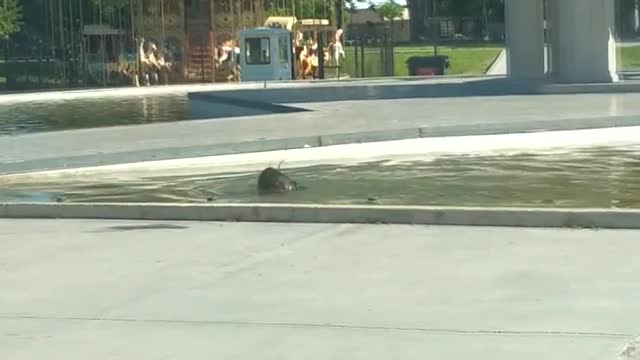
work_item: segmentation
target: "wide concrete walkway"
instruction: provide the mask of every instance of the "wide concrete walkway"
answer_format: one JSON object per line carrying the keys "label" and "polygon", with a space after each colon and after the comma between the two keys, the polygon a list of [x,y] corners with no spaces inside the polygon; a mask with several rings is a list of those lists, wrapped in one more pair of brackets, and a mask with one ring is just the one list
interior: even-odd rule
{"label": "wide concrete walkway", "polygon": [[507,133],[533,131],[596,128],[631,125],[640,125],[640,94],[573,94],[569,95],[534,95],[482,97],[434,98],[329,102],[294,104],[312,111],[298,113],[243,117],[79,130],[0,137],[0,173],[88,166],[247,152],[251,152],[378,140],[391,140],[420,137]]}
{"label": "wide concrete walkway", "polygon": [[640,294],[637,231],[540,230],[451,227],[275,224],[165,223],[109,221],[13,220],[0,222],[0,358],[5,359],[463,359],[614,359],[640,329]]}

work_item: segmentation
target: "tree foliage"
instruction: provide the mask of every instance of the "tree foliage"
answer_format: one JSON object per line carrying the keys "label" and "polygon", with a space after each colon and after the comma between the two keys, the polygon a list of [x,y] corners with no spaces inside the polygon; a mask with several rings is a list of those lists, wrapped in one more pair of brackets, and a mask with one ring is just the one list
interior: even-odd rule
{"label": "tree foliage", "polygon": [[[333,18],[336,11],[334,7],[334,0],[285,0],[266,0],[264,4],[267,15],[278,16],[293,16],[295,11],[295,15],[299,18],[321,18],[325,17],[329,19]],[[369,0],[341,0],[343,1],[342,5],[346,12],[347,10],[355,8],[358,3],[365,3]]]}
{"label": "tree foliage", "polygon": [[383,19],[390,20],[392,21],[397,18],[401,18],[403,15],[403,6],[399,4],[393,0],[387,0],[380,5],[372,7],[379,15]]}
{"label": "tree foliage", "polygon": [[0,38],[5,38],[18,31],[19,31],[22,20],[22,15],[21,8],[17,2],[17,0],[6,0],[4,1],[0,1]]}

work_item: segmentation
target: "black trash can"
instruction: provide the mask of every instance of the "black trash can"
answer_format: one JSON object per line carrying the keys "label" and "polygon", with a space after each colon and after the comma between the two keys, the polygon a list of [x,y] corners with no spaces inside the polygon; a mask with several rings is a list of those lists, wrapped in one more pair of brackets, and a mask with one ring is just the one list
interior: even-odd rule
{"label": "black trash can", "polygon": [[422,76],[445,75],[446,71],[450,64],[448,56],[439,55],[437,56],[416,56],[412,57],[407,60],[408,70],[410,76]]}

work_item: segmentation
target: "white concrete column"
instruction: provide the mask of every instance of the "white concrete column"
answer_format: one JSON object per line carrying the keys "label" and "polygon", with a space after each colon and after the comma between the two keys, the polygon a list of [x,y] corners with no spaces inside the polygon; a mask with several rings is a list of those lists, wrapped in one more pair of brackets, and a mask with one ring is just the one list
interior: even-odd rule
{"label": "white concrete column", "polygon": [[551,73],[554,80],[564,83],[595,83],[612,82],[618,80],[616,69],[616,49],[614,35],[615,18],[614,11],[614,0],[548,0],[549,4],[551,55]]}
{"label": "white concrete column", "polygon": [[538,79],[544,77],[545,73],[544,30],[544,15],[543,0],[506,0],[505,6],[507,52],[507,73],[511,78],[520,79]]}

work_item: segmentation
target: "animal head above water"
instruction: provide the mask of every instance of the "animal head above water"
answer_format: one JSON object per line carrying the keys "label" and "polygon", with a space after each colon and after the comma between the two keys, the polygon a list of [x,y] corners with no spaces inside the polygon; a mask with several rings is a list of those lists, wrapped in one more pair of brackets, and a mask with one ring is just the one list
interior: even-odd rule
{"label": "animal head above water", "polygon": [[302,188],[296,182],[280,171],[271,167],[269,167],[262,171],[258,178],[258,191],[261,193],[283,193],[299,190]]}

